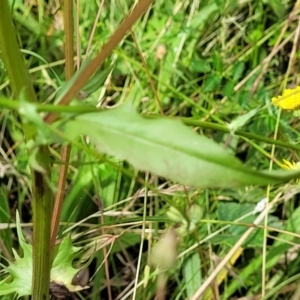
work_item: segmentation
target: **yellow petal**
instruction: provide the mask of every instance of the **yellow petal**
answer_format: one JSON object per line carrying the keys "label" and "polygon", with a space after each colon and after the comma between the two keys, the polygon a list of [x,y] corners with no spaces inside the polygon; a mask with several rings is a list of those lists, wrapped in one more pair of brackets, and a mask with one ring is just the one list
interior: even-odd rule
{"label": "yellow petal", "polygon": [[299,86],[294,89],[288,89],[284,90],[283,95],[276,97],[274,97],[271,99],[273,104],[283,109],[287,109],[292,110],[297,108],[300,107],[300,86]]}
{"label": "yellow petal", "polygon": [[284,165],[282,167],[286,169],[293,169],[293,164],[290,162],[284,159],[283,158]]}

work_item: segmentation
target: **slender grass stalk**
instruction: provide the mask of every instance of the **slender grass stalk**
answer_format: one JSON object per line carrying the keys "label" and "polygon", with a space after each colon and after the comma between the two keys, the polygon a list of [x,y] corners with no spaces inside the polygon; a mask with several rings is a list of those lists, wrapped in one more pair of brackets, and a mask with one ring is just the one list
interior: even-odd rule
{"label": "slender grass stalk", "polygon": [[[58,230],[61,212],[62,207],[63,203],[64,195],[69,163],[70,153],[71,149],[71,145],[67,145],[62,148],[61,152],[61,156],[62,164],[59,171],[59,177],[58,181],[57,192],[55,198],[53,211],[51,225],[51,247],[53,251],[55,245],[56,237]],[[64,17],[65,43],[65,55],[66,63],[65,68],[66,80],[68,80],[73,76],[74,72],[74,32],[73,9],[73,0],[66,0],[63,7]]]}
{"label": "slender grass stalk", "polygon": [[[60,100],[59,105],[68,105],[71,101],[97,70],[120,42],[125,36],[128,31],[133,25],[142,15],[146,9],[150,6],[153,0],[140,0],[134,7],[131,12],[123,21],[108,41],[102,48],[100,52],[89,62],[76,79],[74,83],[66,92]],[[46,123],[51,123],[57,119],[57,116],[54,114],[50,114],[45,117]]]}
{"label": "slender grass stalk", "polygon": [[0,18],[0,43],[1,57],[5,65],[8,76],[10,80],[10,85],[12,89],[13,93],[16,98],[22,93],[25,98],[29,101],[33,102],[37,102],[37,100],[30,78],[28,71],[25,66],[23,57],[19,50],[19,46],[17,42],[16,33],[13,25],[13,21],[11,17],[11,13],[8,1],[2,1],[1,5]]}
{"label": "slender grass stalk", "polygon": [[[48,299],[49,290],[50,272],[50,223],[51,219],[49,213],[52,209],[52,194],[48,183],[50,178],[49,157],[49,152],[47,147],[44,146],[39,148],[37,153],[36,158],[40,166],[45,170],[43,174],[31,168],[32,180],[32,198],[33,220],[33,267],[32,290],[32,300],[44,300]],[[15,30],[8,1],[2,1],[0,13],[0,47],[2,58],[6,68],[14,96],[18,98],[22,92],[26,100],[32,102],[38,102],[30,78],[29,73],[25,65],[24,60],[18,46]],[[26,140],[34,139],[35,131],[34,127],[22,124]]]}

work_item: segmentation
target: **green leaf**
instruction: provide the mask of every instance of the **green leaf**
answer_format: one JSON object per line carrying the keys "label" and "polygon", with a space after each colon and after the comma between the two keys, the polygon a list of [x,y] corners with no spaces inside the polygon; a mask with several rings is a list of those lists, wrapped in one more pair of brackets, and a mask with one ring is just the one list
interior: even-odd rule
{"label": "green leaf", "polygon": [[227,125],[228,128],[231,134],[234,135],[235,131],[237,130],[246,124],[252,117],[256,115],[259,110],[260,109],[254,108],[256,109],[253,109],[247,113],[243,115],[239,116],[233,120],[232,120],[230,124]]}
{"label": "green leaf", "polygon": [[189,67],[190,71],[195,72],[203,73],[207,73],[211,71],[211,65],[206,60],[202,59],[193,59]]}
{"label": "green leaf", "polygon": [[220,73],[223,71],[223,65],[222,58],[218,52],[214,51],[212,55],[212,62],[214,69]]}
{"label": "green leaf", "polygon": [[196,253],[187,259],[183,267],[183,277],[186,284],[186,293],[187,298],[189,298],[193,296],[195,292],[199,289],[199,286],[201,286],[201,263],[198,252]]}
{"label": "green leaf", "polygon": [[[95,73],[79,93],[77,96],[79,98],[85,98],[87,97],[98,89],[102,86],[103,86],[106,79],[109,74],[112,70],[113,66],[111,66],[104,70],[100,69],[98,69]],[[71,79],[64,83],[62,85],[58,91],[56,96],[55,103],[59,103],[61,100],[69,90],[70,88],[85,69],[85,68],[90,61],[92,59],[88,58],[87,58],[83,64],[82,63],[81,67],[74,75]]]}
{"label": "green leaf", "polygon": [[215,92],[219,87],[221,82],[221,78],[220,76],[216,74],[213,74],[206,78],[203,84],[203,92]]}
{"label": "green leaf", "polygon": [[223,96],[229,97],[233,94],[234,90],[235,83],[231,81],[228,81],[223,88],[222,92]]}
{"label": "green leaf", "polygon": [[137,169],[152,172],[160,176],[171,179],[186,185],[198,187],[227,187],[251,185],[263,185],[291,180],[299,175],[299,172],[286,171],[260,172],[251,169],[245,166],[237,159],[226,152],[223,148],[204,136],[200,136],[182,124],[179,120],[159,117],[155,118],[148,118],[138,115],[131,106],[124,105],[115,109],[94,113],[82,114],[67,122],[63,129],[69,141],[80,135],[89,135],[91,140],[95,143],[100,151],[128,161]]}
{"label": "green leaf", "polygon": [[75,247],[72,245],[72,241],[70,237],[66,237],[68,238],[63,239],[60,245],[59,245],[57,254],[54,259],[51,271],[51,281],[61,284],[62,283],[67,287],[69,291],[79,291],[83,289],[89,287],[83,287],[79,285],[73,285],[72,282],[74,277],[80,269],[76,269],[72,266],[73,262],[81,248]]}
{"label": "green leaf", "polygon": [[264,35],[264,26],[260,24],[261,25],[256,26],[253,30],[249,32],[248,37],[250,43],[255,43],[259,41]]}
{"label": "green leaf", "polygon": [[241,105],[242,107],[245,106],[245,103],[248,103],[249,99],[251,99],[251,95],[250,91],[246,90],[240,90],[242,91],[238,91],[236,95],[236,99],[237,103]]}
{"label": "green leaf", "polygon": [[235,63],[232,70],[233,78],[234,81],[238,81],[242,75],[244,71],[245,67],[245,63],[241,61],[237,61],[239,62]]}
{"label": "green leaf", "polygon": [[105,81],[112,70],[112,67],[110,67],[104,70],[100,69],[99,68],[96,72],[84,87],[81,92],[82,94],[89,95],[93,93],[97,90],[104,85]]}
{"label": "green leaf", "polygon": [[271,7],[274,13],[275,13],[278,18],[282,19],[286,13],[286,9],[285,6],[282,1],[278,0],[265,0],[264,2],[268,3]]}
{"label": "green leaf", "polygon": [[[9,266],[5,269],[9,275],[0,282],[0,296],[6,295],[12,293],[17,293],[18,298],[24,296],[31,295],[32,283],[32,245],[27,244],[21,230],[19,215],[17,211],[16,220],[16,225],[19,244],[23,252],[23,256],[21,258],[13,248],[13,253],[15,258],[15,262],[9,262]],[[53,263],[51,271],[51,280],[61,285],[66,286],[69,291],[79,291],[89,287],[87,286],[75,285],[72,283],[74,276],[81,270],[73,268],[73,262],[75,257],[80,249],[73,246],[70,236],[69,238],[64,239],[58,247]]]}
{"label": "green leaf", "polygon": [[[252,213],[254,210],[256,205],[254,204],[227,202],[220,202],[218,206],[217,214],[219,220],[230,221],[230,222],[242,217],[242,216],[246,216],[241,222],[250,224],[254,222],[256,215]],[[236,243],[241,237],[249,228],[245,226],[233,225],[229,227],[227,234],[223,234],[215,237],[212,241],[213,244],[226,244],[232,246],[236,244]],[[263,244],[264,236],[262,229],[257,228],[247,239],[244,243],[242,247],[259,247]],[[268,219],[268,226],[282,229],[281,223],[277,217],[270,215]]]}
{"label": "green leaf", "polygon": [[24,93],[20,93],[20,97],[19,114],[22,115],[22,119],[25,124],[29,126],[33,129],[30,137],[32,142],[34,139],[34,145],[43,145],[55,142],[59,143],[62,140],[56,136],[50,129],[48,125],[44,122],[42,117],[37,111],[37,107],[33,104],[28,101],[25,96]]}
{"label": "green leaf", "polygon": [[214,17],[214,16],[219,9],[215,2],[213,0],[212,2],[201,8],[195,15],[193,19],[192,20],[190,27],[193,28],[198,29],[202,27],[207,21],[213,19]]}
{"label": "green leaf", "polygon": [[6,295],[12,293],[16,293],[19,297],[29,295],[31,294],[32,276],[32,246],[27,244],[26,243],[23,235],[21,229],[19,215],[17,211],[16,219],[17,227],[17,231],[19,243],[23,251],[23,255],[21,258],[13,248],[13,253],[15,258],[15,262],[10,262],[8,267],[6,268],[10,275],[2,281],[0,283],[0,295]]}

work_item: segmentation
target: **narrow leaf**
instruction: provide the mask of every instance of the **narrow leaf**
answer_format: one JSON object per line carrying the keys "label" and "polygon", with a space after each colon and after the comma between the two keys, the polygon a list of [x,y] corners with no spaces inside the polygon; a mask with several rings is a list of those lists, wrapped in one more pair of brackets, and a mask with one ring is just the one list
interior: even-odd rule
{"label": "narrow leaf", "polygon": [[179,120],[159,117],[150,119],[139,115],[130,107],[123,105],[116,109],[93,113],[83,114],[67,122],[63,130],[68,137],[73,139],[80,135],[88,135],[97,146],[99,151],[128,161],[137,169],[152,172],[160,176],[194,187],[229,187],[245,185],[263,185],[291,180],[300,173],[288,171],[259,172],[246,167],[237,159],[226,152],[223,148],[204,136],[200,136],[182,124]]}
{"label": "narrow leaf", "polygon": [[201,285],[201,262],[198,253],[194,253],[191,257],[188,258],[183,267],[183,274],[184,280],[186,284],[186,288],[187,298],[191,298]]}
{"label": "narrow leaf", "polygon": [[228,129],[229,129],[231,134],[234,135],[235,131],[239,129],[247,123],[252,117],[256,115],[259,110],[256,108],[249,111],[249,112],[243,115],[239,116],[235,119],[231,121],[231,123],[227,125]]}

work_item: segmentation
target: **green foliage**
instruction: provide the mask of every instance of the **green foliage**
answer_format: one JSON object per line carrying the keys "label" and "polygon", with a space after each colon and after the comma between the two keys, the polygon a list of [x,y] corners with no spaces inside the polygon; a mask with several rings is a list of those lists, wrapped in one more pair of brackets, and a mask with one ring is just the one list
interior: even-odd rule
{"label": "green foliage", "polygon": [[[122,0],[105,4],[101,9],[100,19],[96,20],[99,1],[79,1],[78,27],[72,36],[79,36],[74,70],[80,57],[81,66],[72,79],[66,82],[65,70],[65,30],[62,26],[63,10],[52,2],[9,1],[20,47],[34,88],[39,103],[33,104],[22,88],[20,96],[11,90],[5,65],[0,61],[0,226],[1,299],[14,299],[14,293],[26,300],[31,293],[32,262],[31,231],[24,228],[25,241],[17,218],[18,241],[12,228],[15,218],[14,212],[18,207],[23,223],[32,222],[32,196],[33,178],[29,169],[45,172],[38,151],[40,144],[50,149],[49,161],[52,173],[47,182],[54,192],[61,177],[59,167],[65,163],[60,154],[62,146],[70,141],[71,149],[57,244],[52,268],[51,282],[76,293],[84,287],[71,284],[81,262],[93,260],[90,289],[84,289],[77,295],[83,299],[157,299],[160,292],[165,293],[165,299],[178,300],[191,298],[206,281],[216,267],[214,257],[223,259],[252,225],[257,216],[253,212],[258,201],[268,196],[273,207],[268,216],[266,230],[264,220],[244,242],[236,260],[222,269],[223,278],[217,277],[211,283],[221,299],[256,297],[263,294],[262,299],[292,299],[298,292],[290,289],[298,279],[300,259],[296,252],[299,244],[298,172],[279,170],[283,159],[298,161],[299,149],[298,115],[288,111],[279,112],[269,100],[283,89],[298,84],[299,55],[292,52],[298,17],[298,11],[292,12],[295,1],[253,0],[249,1],[227,0],[183,1],[157,0],[87,82],[81,88],[69,105],[57,105],[84,72],[84,68],[114,32],[135,2]],[[51,124],[45,122],[48,112],[55,112],[59,122]],[[16,75],[23,74],[19,65],[14,68]],[[212,299],[209,289],[202,298]],[[272,139],[277,139],[276,147],[272,148]],[[30,138],[24,137],[24,132],[30,132]],[[190,128],[182,124],[181,117]],[[96,26],[92,37],[94,22]]]}
{"label": "green foliage", "polygon": [[76,274],[81,270],[73,267],[73,262],[76,257],[78,260],[78,253],[82,248],[72,246],[72,241],[70,237],[66,237],[59,245],[52,265],[51,274],[51,281],[58,283],[58,284],[66,286],[68,290],[72,292],[81,290],[88,287],[79,286],[73,284],[73,280]]}
{"label": "green foliage", "polygon": [[221,82],[221,77],[218,75],[216,74],[212,74],[214,75],[211,75],[204,81],[203,86],[203,92],[212,92],[218,89]]}
{"label": "green foliage", "polygon": [[5,268],[9,274],[9,276],[0,282],[0,296],[6,295],[12,293],[16,293],[19,297],[31,294],[32,278],[32,246],[26,243],[23,235],[21,230],[19,218],[17,214],[17,224],[18,240],[21,248],[23,252],[23,256],[21,258],[18,254],[13,248],[15,262],[10,262],[9,267]]}
{"label": "green foliage", "polygon": [[[8,267],[5,268],[9,275],[0,282],[0,295],[2,296],[13,293],[17,294],[18,298],[28,295],[31,295],[32,283],[32,268],[33,270],[32,261],[32,245],[26,243],[24,236],[23,236],[18,213],[17,214],[17,224],[16,222],[18,237],[18,241],[23,253],[20,257],[17,252],[13,249],[15,260],[14,262],[10,262]],[[73,262],[76,257],[78,257],[78,253],[81,249],[72,245],[71,237],[66,237],[59,245],[53,261],[51,272],[51,281],[55,282],[66,287],[70,291],[78,291],[88,287],[77,286],[73,285],[73,279],[80,270],[73,267]]]}
{"label": "green foliage", "polygon": [[[244,203],[242,206],[237,203],[228,202],[226,203],[221,202],[218,207],[218,211],[217,212],[219,220],[230,221],[234,222],[234,221],[242,216],[246,216],[242,220],[243,223],[253,223],[256,217],[254,212],[255,206],[254,204],[250,204]],[[237,225],[233,225],[228,229],[228,233],[223,234],[215,237],[212,242],[216,244],[226,244],[232,246],[235,244],[246,231],[248,228],[244,226]],[[259,247],[263,242],[263,230],[257,228],[249,237],[246,241],[243,246],[246,247]],[[278,218],[274,216],[270,216],[268,222],[268,226],[273,228],[282,229],[282,226]]]}
{"label": "green foliage", "polygon": [[275,1],[270,0],[266,0],[263,2],[266,2],[271,7],[273,11],[276,15],[277,17],[281,19],[285,16],[286,12],[286,10],[285,6],[283,2],[279,0],[273,0]]}
{"label": "green foliage", "polygon": [[[170,119],[157,118],[149,119],[141,117],[129,105],[123,106],[116,109],[98,113],[84,114],[66,122],[64,133],[70,140],[81,134],[90,136],[100,151],[127,160],[137,169],[151,172],[184,184],[196,187],[221,187],[256,184],[263,185],[285,179],[284,175],[279,175],[275,172],[269,174],[256,172],[245,167],[237,160],[229,155],[216,144],[203,136],[198,136],[191,131],[178,121]],[[216,182],[216,174],[222,174],[221,178]]]}
{"label": "green foliage", "polygon": [[186,295],[188,298],[193,296],[194,294],[201,285],[202,280],[201,271],[201,262],[198,254],[196,253],[195,253],[185,261],[183,268],[183,273],[184,279],[186,286]]}
{"label": "green foliage", "polygon": [[258,110],[259,109],[253,109],[247,113],[236,118],[237,119],[232,120],[230,124],[228,124],[228,128],[229,128],[231,134],[234,134],[236,130],[240,129],[243,126],[252,118],[257,114]]}

